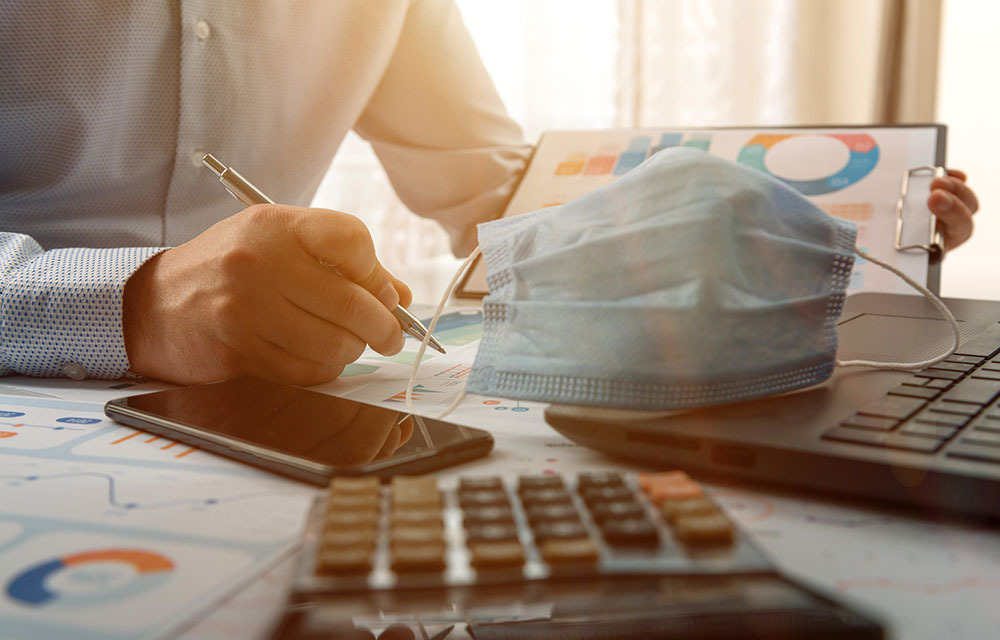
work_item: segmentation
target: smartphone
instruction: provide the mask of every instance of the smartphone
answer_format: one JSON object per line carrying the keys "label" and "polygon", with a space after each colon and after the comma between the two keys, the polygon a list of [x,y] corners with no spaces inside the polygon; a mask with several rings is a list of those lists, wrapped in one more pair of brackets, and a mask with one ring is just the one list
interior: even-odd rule
{"label": "smartphone", "polygon": [[313,484],[326,485],[333,476],[377,475],[384,478],[399,474],[420,474],[487,455],[493,447],[493,438],[486,431],[439,421],[283,384],[251,378],[246,378],[113,399],[105,404],[105,415],[120,423]]}

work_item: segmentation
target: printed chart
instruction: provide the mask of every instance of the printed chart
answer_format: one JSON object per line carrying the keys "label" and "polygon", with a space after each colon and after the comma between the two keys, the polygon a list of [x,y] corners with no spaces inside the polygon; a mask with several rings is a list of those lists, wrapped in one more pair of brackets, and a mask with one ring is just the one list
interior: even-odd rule
{"label": "printed chart", "polygon": [[[554,131],[543,134],[523,181],[504,214],[511,216],[568,203],[623,176],[657,153],[675,147],[694,147],[773,176],[800,192],[829,214],[856,223],[858,230],[857,246],[889,261],[919,282],[927,281],[928,255],[920,251],[901,253],[894,250],[895,208],[904,169],[935,163],[937,147],[937,130],[928,126],[911,128],[754,130],[750,129],[680,130]],[[910,181],[910,195],[904,207],[904,244],[927,242],[932,217],[926,205],[930,179],[916,176]],[[870,263],[857,261],[848,292],[873,291],[912,293],[912,289],[897,277]],[[480,259],[464,285],[465,292],[486,292],[486,269]]]}
{"label": "printed chart", "polygon": [[[296,544],[304,518],[316,490],[113,422],[103,416],[102,404],[52,399],[38,395],[0,396],[0,464],[0,613],[4,633],[33,638],[141,638],[158,636],[198,615],[230,589],[255,575]],[[120,395],[120,390],[110,390],[108,398]]]}

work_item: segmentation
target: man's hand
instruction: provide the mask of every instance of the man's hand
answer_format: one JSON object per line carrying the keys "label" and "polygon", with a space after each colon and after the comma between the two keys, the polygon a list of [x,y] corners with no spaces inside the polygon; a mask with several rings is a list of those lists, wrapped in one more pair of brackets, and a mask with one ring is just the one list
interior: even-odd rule
{"label": "man's hand", "polygon": [[405,342],[399,323],[389,309],[410,304],[410,290],[379,265],[369,233],[361,220],[342,212],[277,205],[256,205],[218,223],[190,241],[160,254],[146,262],[127,282],[123,302],[123,325],[126,348],[133,373],[183,384],[215,381],[247,375],[303,386],[332,380],[369,345],[386,356],[399,352]]}
{"label": "man's hand", "polygon": [[943,234],[946,251],[953,249],[965,242],[973,233],[973,216],[980,207],[974,191],[967,186],[965,173],[959,170],[948,170],[948,176],[934,179],[930,184],[931,192],[928,198],[928,207],[938,219],[938,228]]}

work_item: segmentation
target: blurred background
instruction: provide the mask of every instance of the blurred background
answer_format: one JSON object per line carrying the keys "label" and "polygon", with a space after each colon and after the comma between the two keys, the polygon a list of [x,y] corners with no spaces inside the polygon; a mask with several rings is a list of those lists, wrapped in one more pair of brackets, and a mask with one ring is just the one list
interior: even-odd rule
{"label": "blurred background", "polygon": [[[750,126],[938,122],[948,125],[948,165],[965,170],[981,201],[973,238],[945,258],[941,290],[947,296],[1000,299],[1000,185],[1000,22],[1000,2],[989,0],[587,0],[507,0],[500,2],[457,0],[461,13],[507,108],[532,143],[545,129],[746,125]],[[422,302],[422,281],[439,282],[441,272],[458,267],[445,234],[432,222],[414,216],[398,201],[369,146],[353,134],[344,143],[313,203],[359,215],[371,228],[382,263],[413,286]]]}

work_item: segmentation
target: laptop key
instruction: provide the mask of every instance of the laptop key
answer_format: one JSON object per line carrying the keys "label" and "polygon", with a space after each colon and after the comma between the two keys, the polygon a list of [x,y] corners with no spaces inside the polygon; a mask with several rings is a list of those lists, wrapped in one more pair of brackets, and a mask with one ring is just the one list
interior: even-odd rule
{"label": "laptop key", "polygon": [[926,386],[928,382],[933,379],[912,375],[911,375],[900,384],[918,387]]}
{"label": "laptop key", "polygon": [[950,389],[942,396],[942,400],[946,400],[984,405],[992,401],[1000,392],[1000,381],[971,378],[960,382]]}
{"label": "laptop key", "polygon": [[1000,447],[977,445],[963,443],[959,442],[950,446],[946,452],[946,456],[1000,464]]}
{"label": "laptop key", "polygon": [[931,399],[937,396],[942,390],[926,387],[917,387],[903,384],[888,392],[890,395],[912,397],[916,398]]}
{"label": "laptop key", "polygon": [[960,363],[944,361],[933,365],[928,369],[954,371],[965,373],[975,368],[975,364],[967,363]]}
{"label": "laptop key", "polygon": [[954,354],[948,357],[944,362],[955,362],[976,365],[983,361],[984,358],[976,356],[967,356]]}
{"label": "laptop key", "polygon": [[886,437],[885,433],[875,431],[842,427],[838,426],[824,433],[822,437],[826,439],[862,444],[880,446]]}
{"label": "laptop key", "polygon": [[984,416],[980,416],[973,425],[976,430],[986,431],[1000,433],[1000,417],[992,415],[988,415]]}
{"label": "laptop key", "polygon": [[929,406],[929,410],[941,413],[949,413],[967,416],[971,416],[977,414],[981,409],[980,405],[963,402],[958,402],[950,401],[942,398]]}
{"label": "laptop key", "polygon": [[936,439],[947,439],[954,435],[958,430],[957,426],[933,424],[924,422],[914,422],[907,425],[899,432],[906,435],[925,437]]}
{"label": "laptop key", "polygon": [[927,379],[926,387],[940,389],[944,389],[949,387],[953,384],[953,380],[943,379],[938,379]]}
{"label": "laptop key", "polygon": [[841,423],[842,426],[858,429],[868,429],[878,431],[889,431],[896,427],[899,423],[898,419],[885,417],[873,416],[856,415]]}
{"label": "laptop key", "polygon": [[917,415],[915,422],[957,427],[963,426],[970,420],[970,416],[961,414],[947,413],[932,410],[928,410]]}
{"label": "laptop key", "polygon": [[956,354],[961,355],[989,357],[998,351],[1000,343],[1000,327],[993,325],[970,340],[965,342],[956,350]]}
{"label": "laptop key", "polygon": [[942,446],[945,440],[919,436],[912,436],[899,433],[891,433],[886,436],[883,442],[884,446],[891,448],[919,452],[932,453]]}
{"label": "laptop key", "polygon": [[960,442],[967,444],[973,444],[1000,447],[1000,433],[993,432],[986,430],[971,429],[973,430],[964,432]]}
{"label": "laptop key", "polygon": [[962,377],[963,373],[952,371],[924,369],[913,374],[920,377],[953,380],[956,380]]}
{"label": "laptop key", "polygon": [[903,420],[924,406],[925,403],[921,399],[895,396],[884,396],[873,401],[865,405],[858,410],[858,414],[896,418]]}
{"label": "laptop key", "polygon": [[974,379],[983,379],[1000,381],[1000,370],[995,371],[989,370],[985,370],[981,369],[974,372],[971,377]]}

